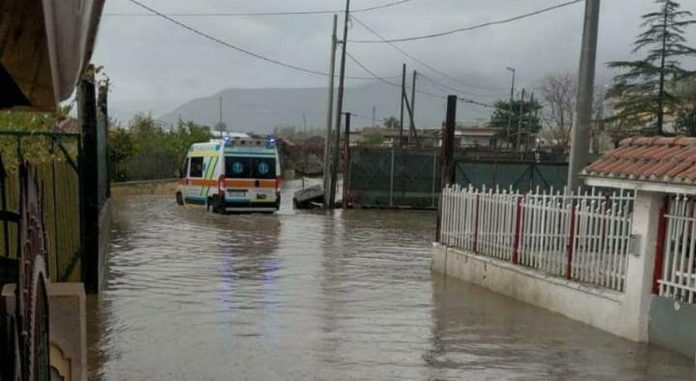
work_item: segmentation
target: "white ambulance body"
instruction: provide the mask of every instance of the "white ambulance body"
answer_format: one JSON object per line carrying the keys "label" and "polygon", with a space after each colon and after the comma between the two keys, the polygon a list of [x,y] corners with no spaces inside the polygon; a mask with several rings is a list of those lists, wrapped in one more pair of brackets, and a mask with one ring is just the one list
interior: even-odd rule
{"label": "white ambulance body", "polygon": [[206,143],[193,144],[188,151],[178,182],[176,198],[179,205],[201,205],[215,212],[274,212],[279,209],[280,203],[281,170],[279,157],[274,138],[256,139],[240,136],[230,136],[220,140],[216,139]]}

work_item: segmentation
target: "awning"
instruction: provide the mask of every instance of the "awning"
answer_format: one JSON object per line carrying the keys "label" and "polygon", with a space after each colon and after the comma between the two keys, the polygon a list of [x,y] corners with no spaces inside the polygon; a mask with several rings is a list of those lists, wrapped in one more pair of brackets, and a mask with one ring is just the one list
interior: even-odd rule
{"label": "awning", "polygon": [[70,97],[83,71],[90,61],[105,0],[1,0],[0,5],[0,90],[0,108],[25,107],[47,111],[55,110],[58,103]]}

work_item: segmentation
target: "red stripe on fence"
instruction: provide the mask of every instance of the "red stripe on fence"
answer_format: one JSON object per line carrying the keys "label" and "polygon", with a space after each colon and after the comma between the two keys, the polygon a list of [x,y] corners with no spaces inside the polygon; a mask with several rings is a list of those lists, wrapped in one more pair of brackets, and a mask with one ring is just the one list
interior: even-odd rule
{"label": "red stripe on fence", "polygon": [[575,248],[575,238],[576,234],[575,230],[576,220],[576,210],[575,206],[571,204],[569,209],[571,209],[569,214],[570,220],[570,234],[567,249],[566,277],[568,280],[572,279],[572,265]]}
{"label": "red stripe on fence", "polygon": [[517,212],[515,226],[515,233],[513,253],[512,260],[513,264],[519,264],[520,249],[522,230],[522,209],[523,197],[519,197],[517,201]]}
{"label": "red stripe on fence", "polygon": [[479,221],[480,199],[480,195],[477,194],[476,199],[476,214],[475,218],[474,235],[474,253],[478,253],[478,241]]}
{"label": "red stripe on fence", "polygon": [[657,238],[655,258],[653,278],[653,294],[659,294],[659,281],[663,272],[667,224],[667,216],[669,209],[669,197],[666,196],[663,202],[663,205],[661,209],[658,223]]}

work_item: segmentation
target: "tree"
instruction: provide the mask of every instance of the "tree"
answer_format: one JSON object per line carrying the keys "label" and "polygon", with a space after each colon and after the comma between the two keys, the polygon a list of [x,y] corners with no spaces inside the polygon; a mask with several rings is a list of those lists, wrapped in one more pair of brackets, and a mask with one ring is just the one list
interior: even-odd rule
{"label": "tree", "polygon": [[394,116],[388,116],[390,117],[384,119],[383,122],[384,127],[388,129],[399,129],[400,125],[400,123],[399,119]]}
{"label": "tree", "polygon": [[[534,99],[534,102],[517,100],[512,102],[512,107],[509,100],[500,100],[495,102],[494,109],[490,122],[490,127],[499,129],[497,136],[499,141],[507,142],[509,145],[517,148],[518,135],[521,135],[519,140],[524,146],[528,146],[534,136],[540,131],[542,127],[539,116],[539,112],[542,108],[539,102]],[[512,121],[510,131],[508,131],[508,123],[510,116],[512,108]]]}
{"label": "tree", "polygon": [[647,30],[640,34],[634,43],[633,54],[645,50],[647,55],[641,60],[609,62],[609,67],[626,71],[614,77],[614,83],[608,94],[609,98],[615,99],[614,109],[616,113],[613,119],[619,120],[619,125],[637,128],[649,125],[644,133],[660,135],[664,133],[665,113],[673,113],[679,103],[678,97],[669,89],[668,82],[678,81],[686,77],[689,73],[681,67],[681,60],[689,56],[696,56],[696,49],[686,45],[685,28],[695,23],[696,20],[691,19],[692,13],[680,10],[680,4],[673,0],[655,0],[661,6],[659,11],[642,15],[643,25]]}
{"label": "tree", "polygon": [[551,141],[553,147],[560,152],[566,152],[569,146],[571,129],[575,118],[577,89],[578,85],[576,76],[568,72],[550,74],[546,75],[542,81],[539,89],[544,106],[542,113],[545,124],[544,134],[547,140]]}
{"label": "tree", "polygon": [[676,128],[678,133],[684,134],[690,136],[696,136],[696,78],[685,81],[683,81],[676,86],[676,92],[681,100],[676,122]]}

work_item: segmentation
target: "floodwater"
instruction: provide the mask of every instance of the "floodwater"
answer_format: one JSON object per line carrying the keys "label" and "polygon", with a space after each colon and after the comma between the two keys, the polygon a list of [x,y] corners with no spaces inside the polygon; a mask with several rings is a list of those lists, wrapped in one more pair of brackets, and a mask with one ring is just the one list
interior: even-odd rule
{"label": "floodwater", "polygon": [[211,215],[201,209],[177,207],[173,197],[134,197],[115,200],[115,219],[107,288],[98,299],[89,299],[90,380],[594,380],[696,380],[696,368],[692,360],[657,348],[632,343],[565,318],[458,281],[431,274],[429,267],[429,249],[435,227],[435,214],[427,212],[354,210],[346,213],[296,212],[290,208],[291,191],[285,190],[283,211],[275,215]]}

